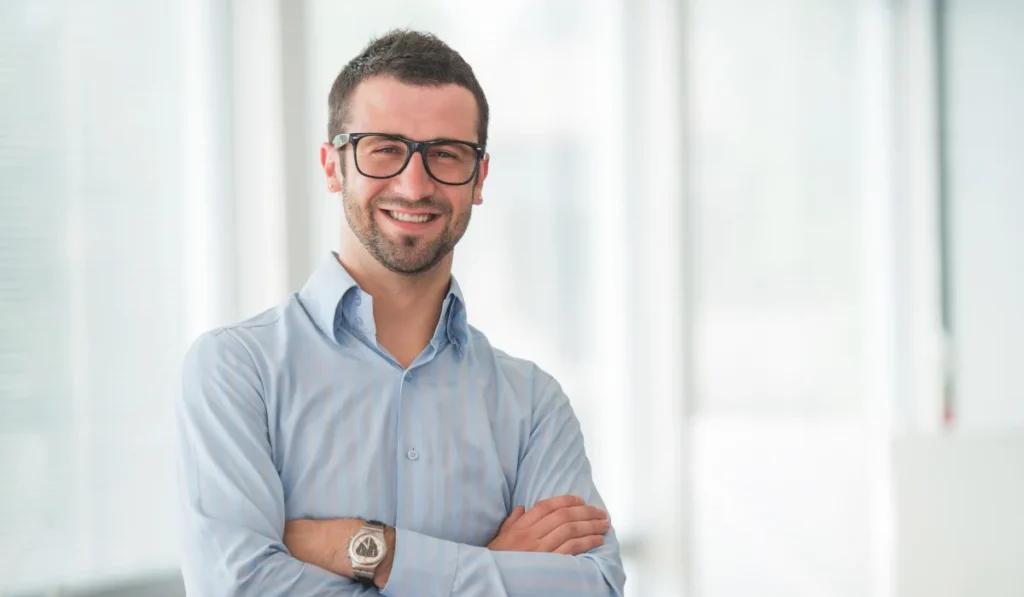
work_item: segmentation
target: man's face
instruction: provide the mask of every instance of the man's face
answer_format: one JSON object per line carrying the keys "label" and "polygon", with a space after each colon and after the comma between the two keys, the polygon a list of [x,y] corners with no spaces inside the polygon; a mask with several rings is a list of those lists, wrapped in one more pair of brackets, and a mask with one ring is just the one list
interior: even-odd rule
{"label": "man's face", "polygon": [[[353,146],[349,144],[332,154],[322,155],[329,188],[333,177],[340,181],[345,216],[351,229],[369,254],[391,271],[414,275],[429,270],[449,255],[467,229],[473,204],[479,204],[488,161],[485,157],[474,180],[464,185],[447,185],[434,180],[426,171],[420,153],[414,153],[405,169],[399,175],[386,179],[375,179],[361,175],[355,166]],[[384,133],[397,135],[416,141],[424,141],[442,138],[477,142],[477,108],[475,98],[469,90],[456,85],[434,86],[409,85],[390,77],[374,77],[361,82],[350,98],[346,133]],[[331,164],[332,159],[343,161],[343,169]]]}

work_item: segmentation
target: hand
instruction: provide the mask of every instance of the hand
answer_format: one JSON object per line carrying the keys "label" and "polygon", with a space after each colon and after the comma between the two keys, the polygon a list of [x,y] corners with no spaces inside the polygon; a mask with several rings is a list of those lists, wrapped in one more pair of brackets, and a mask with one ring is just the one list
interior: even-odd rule
{"label": "hand", "polygon": [[580,497],[568,495],[550,498],[539,502],[527,512],[522,506],[517,507],[502,524],[496,537],[487,547],[493,551],[542,552],[579,555],[604,544],[604,534],[611,528],[607,512],[595,507],[586,505]]}

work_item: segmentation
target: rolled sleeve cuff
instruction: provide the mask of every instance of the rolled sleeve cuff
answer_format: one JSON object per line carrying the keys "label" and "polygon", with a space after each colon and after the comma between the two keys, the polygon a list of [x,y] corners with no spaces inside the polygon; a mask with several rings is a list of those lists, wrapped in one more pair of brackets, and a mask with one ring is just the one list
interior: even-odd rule
{"label": "rolled sleeve cuff", "polygon": [[394,560],[387,584],[380,592],[385,597],[393,597],[430,596],[447,597],[451,595],[457,571],[459,555],[459,545],[453,542],[432,537],[404,529],[398,528],[396,532]]}

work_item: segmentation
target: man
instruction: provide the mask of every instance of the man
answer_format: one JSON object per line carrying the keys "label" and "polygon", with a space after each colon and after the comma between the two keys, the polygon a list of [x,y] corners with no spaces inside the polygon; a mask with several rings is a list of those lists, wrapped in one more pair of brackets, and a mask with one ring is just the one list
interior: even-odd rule
{"label": "man", "polygon": [[493,349],[483,334],[467,324],[465,300],[451,274],[453,248],[464,234],[488,173],[486,99],[472,71],[460,55],[432,35],[396,30],[372,42],[341,71],[329,95],[329,140],[319,152],[328,190],[341,193],[346,221],[339,252],[327,257],[300,291],[278,307],[239,324],[206,333],[198,339],[186,357],[182,397],[177,406],[184,579],[192,595],[381,595],[398,597],[467,596],[623,595],[624,576],[615,536],[593,481],[577,419],[557,382],[533,364]]}

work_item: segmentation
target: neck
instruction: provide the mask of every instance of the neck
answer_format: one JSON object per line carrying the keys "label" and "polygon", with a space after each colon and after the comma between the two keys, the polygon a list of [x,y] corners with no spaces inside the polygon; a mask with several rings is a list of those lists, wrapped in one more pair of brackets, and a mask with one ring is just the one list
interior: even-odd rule
{"label": "neck", "polygon": [[390,271],[373,258],[359,244],[358,248],[343,246],[339,254],[339,261],[362,289],[373,297],[373,312],[378,343],[389,351],[402,366],[408,367],[430,341],[440,317],[442,306],[450,285],[452,258],[451,253],[434,267],[422,273],[411,275],[402,274]]}

